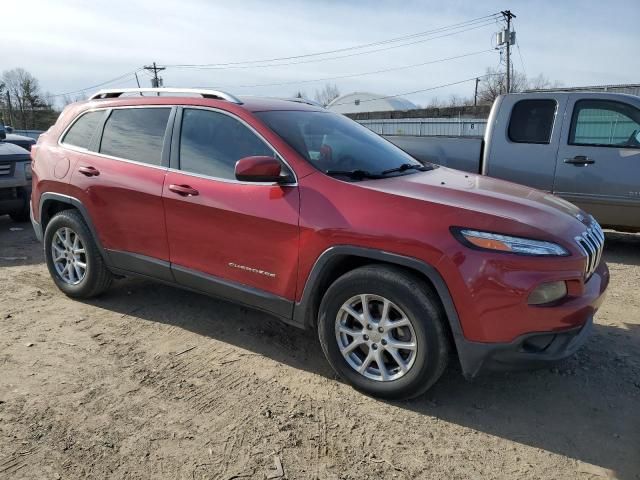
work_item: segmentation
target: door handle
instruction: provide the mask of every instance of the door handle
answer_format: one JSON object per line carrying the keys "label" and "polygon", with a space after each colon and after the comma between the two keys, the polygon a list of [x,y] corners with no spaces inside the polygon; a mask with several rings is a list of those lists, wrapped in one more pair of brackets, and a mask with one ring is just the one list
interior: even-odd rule
{"label": "door handle", "polygon": [[596,163],[595,162],[595,160],[589,158],[589,157],[583,155],[579,155],[572,158],[568,158],[564,159],[564,163],[570,164],[578,166],[584,166],[592,164]]}
{"label": "door handle", "polygon": [[95,167],[89,166],[80,166],[78,169],[79,172],[88,177],[98,176],[101,173]]}
{"label": "door handle", "polygon": [[187,185],[178,185],[172,184],[169,186],[169,190],[182,196],[195,196],[199,195],[199,192],[191,187]]}

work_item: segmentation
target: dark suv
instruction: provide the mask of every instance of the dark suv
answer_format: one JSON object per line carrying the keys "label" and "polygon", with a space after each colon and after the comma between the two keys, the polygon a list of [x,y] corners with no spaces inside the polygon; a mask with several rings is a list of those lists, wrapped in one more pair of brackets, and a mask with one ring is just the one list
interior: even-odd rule
{"label": "dark suv", "polygon": [[[334,369],[351,384],[368,393],[387,398],[406,398],[422,393],[438,379],[454,351],[466,376],[475,376],[482,368],[509,368],[546,364],[572,354],[585,339],[609,281],[607,266],[601,260],[605,235],[593,218],[557,197],[515,184],[422,163],[348,118],[299,101],[237,97],[212,90],[137,89],[100,91],[88,101],[67,106],[57,123],[33,147],[33,223],[37,235],[43,239],[47,265],[55,283],[68,296],[86,298],[105,292],[116,275],[137,275],[223,298],[268,312],[297,327],[317,329],[323,350]],[[136,96],[150,91],[164,96]]]}

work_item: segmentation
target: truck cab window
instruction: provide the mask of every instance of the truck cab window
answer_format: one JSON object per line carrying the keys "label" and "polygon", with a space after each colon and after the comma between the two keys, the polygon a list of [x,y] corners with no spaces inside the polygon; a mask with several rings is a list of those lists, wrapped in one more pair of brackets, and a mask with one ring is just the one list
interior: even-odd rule
{"label": "truck cab window", "polygon": [[581,100],[575,103],[570,133],[569,144],[624,148],[640,148],[640,111],[629,104],[606,100]]}
{"label": "truck cab window", "polygon": [[531,100],[521,100],[514,105],[512,111],[508,129],[508,136],[511,141],[517,143],[549,144],[550,142],[557,105],[556,101],[551,99],[533,99]]}

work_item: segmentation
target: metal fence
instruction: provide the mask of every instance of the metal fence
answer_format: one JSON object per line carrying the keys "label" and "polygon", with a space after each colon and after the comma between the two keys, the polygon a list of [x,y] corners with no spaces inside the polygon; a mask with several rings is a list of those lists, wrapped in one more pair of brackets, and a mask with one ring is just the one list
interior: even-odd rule
{"label": "metal fence", "polygon": [[486,128],[487,119],[474,119],[462,118],[458,119],[432,118],[416,119],[393,119],[371,120],[356,120],[360,123],[375,132],[381,135],[432,136],[460,136],[479,137],[483,136]]}

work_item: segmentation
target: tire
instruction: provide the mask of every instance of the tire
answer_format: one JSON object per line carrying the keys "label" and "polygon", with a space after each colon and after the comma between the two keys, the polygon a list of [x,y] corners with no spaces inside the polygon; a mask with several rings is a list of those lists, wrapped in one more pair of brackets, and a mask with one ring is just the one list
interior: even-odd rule
{"label": "tire", "polygon": [[[376,397],[395,400],[413,398],[427,391],[440,377],[448,363],[450,347],[445,325],[446,319],[436,294],[426,282],[400,268],[383,265],[371,265],[352,270],[335,281],[327,290],[320,305],[318,319],[318,334],[322,348],[329,362],[336,373],[355,388],[365,393]],[[379,356],[385,368],[380,369],[375,359],[365,368],[370,354]],[[347,346],[347,350],[359,342],[363,342],[345,357],[341,352],[341,347]],[[363,294],[370,317],[368,322],[363,315]],[[387,321],[383,320],[384,305],[388,305]],[[414,346],[413,350],[393,347],[398,345]],[[369,323],[373,328],[369,331],[363,323]],[[351,306],[350,314],[343,305]],[[354,337],[343,332],[354,332]],[[393,328],[394,323],[402,327]],[[362,374],[356,370],[364,368]]]}
{"label": "tire", "polygon": [[[78,211],[71,209],[59,212],[47,224],[44,236],[44,248],[47,267],[57,287],[67,295],[74,298],[91,298],[99,295],[108,289],[113,279],[111,272],[107,269],[101,254],[89,229]],[[61,238],[65,238],[66,232],[71,232],[69,237],[75,240],[74,234],[78,239],[80,248],[74,251],[81,252],[74,259],[71,250],[66,250]],[[66,265],[69,260],[54,261],[54,249],[57,253],[64,250],[71,260],[76,260],[75,268],[70,268],[68,273],[61,273],[62,265]],[[83,269],[79,265],[84,265],[84,274],[81,275]],[[55,242],[57,250],[52,246]],[[60,231],[60,238],[56,235]]]}

